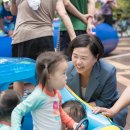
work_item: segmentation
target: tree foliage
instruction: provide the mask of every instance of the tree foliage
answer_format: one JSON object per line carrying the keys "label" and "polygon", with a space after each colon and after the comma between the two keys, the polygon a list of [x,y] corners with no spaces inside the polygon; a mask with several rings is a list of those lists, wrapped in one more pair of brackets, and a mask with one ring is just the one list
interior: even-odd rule
{"label": "tree foliage", "polygon": [[[130,18],[130,0],[117,0],[117,3],[118,7],[117,8],[113,10],[115,20],[120,14],[121,18]],[[96,4],[96,8],[100,9],[101,5],[97,2]]]}
{"label": "tree foliage", "polygon": [[130,19],[130,0],[117,0],[118,6],[119,7],[115,10],[114,11],[117,16],[119,13],[121,13],[122,18],[124,18],[129,17]]}

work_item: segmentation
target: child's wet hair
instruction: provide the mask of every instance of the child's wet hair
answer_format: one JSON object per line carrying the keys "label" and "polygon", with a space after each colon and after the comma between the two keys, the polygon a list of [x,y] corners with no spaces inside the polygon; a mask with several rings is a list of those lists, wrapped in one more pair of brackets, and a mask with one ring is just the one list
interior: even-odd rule
{"label": "child's wet hair", "polygon": [[13,110],[20,102],[21,97],[19,96],[21,95],[17,94],[19,93],[13,90],[8,90],[0,92],[0,119],[4,119],[6,117],[10,117]]}
{"label": "child's wet hair", "polygon": [[[79,122],[84,118],[86,118],[87,117],[85,109],[83,105],[83,103],[82,105],[79,101],[75,100],[70,100],[68,101],[63,104],[62,105],[62,106],[65,111],[70,117],[74,119],[74,121]],[[66,111],[65,108],[68,108]]]}
{"label": "child's wet hair", "polygon": [[49,52],[50,51],[42,53],[37,57],[36,63],[36,67],[38,82],[42,84],[42,88],[43,87],[46,85],[47,81],[48,74],[51,73],[55,72],[56,68],[58,64],[59,63],[63,61],[66,61],[66,57],[63,53],[59,52],[53,52],[51,51]]}

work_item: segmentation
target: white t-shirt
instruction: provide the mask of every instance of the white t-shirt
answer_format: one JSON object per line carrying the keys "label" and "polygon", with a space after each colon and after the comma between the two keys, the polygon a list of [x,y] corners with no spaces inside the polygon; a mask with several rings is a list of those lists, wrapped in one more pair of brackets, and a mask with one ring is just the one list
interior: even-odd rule
{"label": "white t-shirt", "polygon": [[38,10],[38,9],[40,6],[41,0],[27,0],[29,6],[34,10]]}

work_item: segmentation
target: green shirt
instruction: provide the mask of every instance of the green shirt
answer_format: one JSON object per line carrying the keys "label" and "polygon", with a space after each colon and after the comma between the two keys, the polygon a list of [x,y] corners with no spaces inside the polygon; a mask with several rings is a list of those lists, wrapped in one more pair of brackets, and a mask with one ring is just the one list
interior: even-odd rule
{"label": "green shirt", "polygon": [[[86,24],[85,24],[78,18],[71,14],[72,13],[67,12],[72,22],[74,29],[75,30],[86,30]],[[70,1],[81,13],[86,14],[87,14],[87,0],[70,0]],[[66,31],[66,29],[62,21],[61,20],[61,25],[60,30],[62,31]]]}

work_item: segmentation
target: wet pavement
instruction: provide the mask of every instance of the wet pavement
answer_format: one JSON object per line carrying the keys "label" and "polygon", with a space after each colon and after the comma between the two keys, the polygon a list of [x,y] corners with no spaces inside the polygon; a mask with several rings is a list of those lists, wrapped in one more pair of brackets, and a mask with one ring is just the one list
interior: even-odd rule
{"label": "wet pavement", "polygon": [[[117,69],[117,78],[118,84],[117,82],[118,88],[120,93],[122,93],[125,88],[129,86],[130,88],[130,37],[128,38],[121,38],[117,48],[108,56],[104,58],[108,61],[108,62],[114,65]],[[128,108],[129,110],[127,119],[127,123],[125,129],[126,130],[130,130],[130,104]]]}

